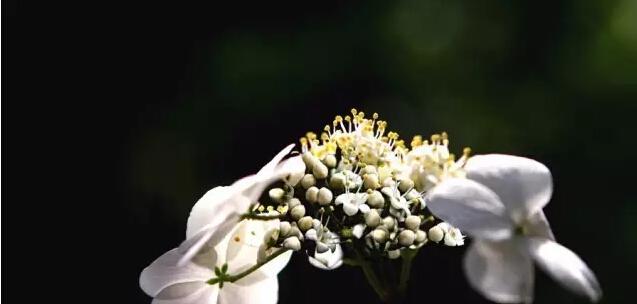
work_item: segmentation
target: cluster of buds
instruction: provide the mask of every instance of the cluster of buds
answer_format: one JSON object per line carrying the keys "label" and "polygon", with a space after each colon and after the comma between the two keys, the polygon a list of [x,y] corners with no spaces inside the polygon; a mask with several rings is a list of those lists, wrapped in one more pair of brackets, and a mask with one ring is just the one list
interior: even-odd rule
{"label": "cluster of buds", "polygon": [[463,245],[463,236],[459,230],[436,219],[427,209],[427,191],[447,177],[464,177],[463,167],[471,151],[465,147],[462,157],[457,160],[448,150],[449,139],[446,133],[431,135],[431,141],[422,140],[422,136],[414,136],[409,150],[396,132],[386,132],[387,122],[378,119],[378,114],[374,113],[371,118],[365,118],[365,113],[352,109],[351,116],[336,116],[331,126],[327,125],[320,137],[310,131],[301,140],[301,158],[305,165],[305,171],[272,186],[262,197],[255,215],[277,213],[280,220],[280,230],[277,241],[268,243],[274,247],[280,246],[297,251],[306,250],[312,264],[321,268],[330,269],[340,266],[344,251],[347,256],[348,247],[357,248],[366,255],[398,258],[404,249],[417,249],[430,241],[451,246]]}

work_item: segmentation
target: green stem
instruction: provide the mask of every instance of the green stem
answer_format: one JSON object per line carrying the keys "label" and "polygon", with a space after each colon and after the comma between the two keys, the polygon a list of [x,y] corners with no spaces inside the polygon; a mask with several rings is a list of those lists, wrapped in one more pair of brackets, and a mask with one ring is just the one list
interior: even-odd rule
{"label": "green stem", "polygon": [[362,269],[365,276],[367,280],[374,290],[378,295],[383,302],[387,299],[388,295],[387,291],[384,288],[382,283],[376,274],[369,261],[366,261],[362,254],[357,250],[355,248],[356,257],[357,255],[358,264]]}
{"label": "green stem", "polygon": [[[242,272],[238,274],[232,275],[227,275],[223,277],[221,281],[225,282],[229,282],[233,283],[243,278],[256,270],[270,261],[274,259],[283,253],[290,249],[285,249],[281,248],[283,249],[278,250],[269,256],[264,260],[256,264]],[[219,278],[213,278],[206,282],[212,285],[220,282]]]}
{"label": "green stem", "polygon": [[412,262],[418,251],[418,250],[405,249],[402,255],[402,259],[400,275],[398,289],[399,294],[404,297],[406,293],[408,285],[408,281],[410,277]]}

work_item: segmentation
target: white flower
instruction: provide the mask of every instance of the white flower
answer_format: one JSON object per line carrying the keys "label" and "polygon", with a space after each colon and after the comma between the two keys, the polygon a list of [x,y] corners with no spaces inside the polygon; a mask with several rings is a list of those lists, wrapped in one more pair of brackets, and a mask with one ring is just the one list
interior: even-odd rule
{"label": "white flower", "polygon": [[256,174],[241,179],[230,186],[214,188],[204,195],[194,206],[189,217],[187,227],[186,240],[180,245],[179,250],[182,255],[179,265],[183,265],[206,247],[213,247],[226,236],[239,220],[241,215],[247,211],[257,200],[268,185],[278,179],[283,178],[290,182],[298,182],[298,180],[291,181],[299,176],[299,172],[304,172],[305,166],[298,155],[278,164],[294,148],[293,144],[286,147],[280,152]]}
{"label": "white flower", "polygon": [[496,302],[531,302],[534,277],[533,261],[564,286],[572,291],[586,296],[593,301],[599,300],[602,294],[601,289],[593,273],[575,253],[555,242],[551,230],[542,210],[550,199],[552,192],[552,178],[549,170],[540,163],[526,158],[504,155],[486,155],[471,157],[465,167],[468,179],[447,179],[432,190],[428,206],[434,215],[465,231],[476,239],[471,245],[465,257],[464,264],[466,274],[471,285],[487,298]]}
{"label": "white flower", "polygon": [[340,239],[337,234],[329,231],[319,223],[316,227],[309,229],[305,234],[305,239],[316,242],[316,248],[314,254],[309,256],[309,263],[316,267],[325,270],[331,270],[340,267],[342,264],[343,253],[340,244]]}
{"label": "white flower", "polygon": [[370,207],[365,203],[368,197],[367,193],[344,193],[335,198],[335,205],[343,205],[343,210],[345,214],[349,216],[353,216],[357,214],[359,210],[364,214],[370,212]]}
{"label": "white flower", "polygon": [[326,270],[332,270],[337,268],[341,266],[343,262],[343,253],[340,245],[336,245],[334,251],[329,250],[322,253],[316,252],[313,256],[309,256],[309,262],[314,266],[321,269]]}
{"label": "white flower", "polygon": [[459,229],[452,226],[447,223],[443,222],[436,225],[436,227],[440,228],[444,234],[444,244],[447,246],[460,246],[464,245],[464,237]]}
{"label": "white flower", "polygon": [[225,282],[222,289],[219,284],[208,284],[207,281],[218,276],[214,272],[215,267],[221,268],[227,263],[227,274],[235,275],[255,265],[259,249],[266,235],[274,229],[278,229],[279,224],[278,220],[268,221],[244,220],[234,226],[228,234],[213,249],[201,252],[180,266],[176,265],[184,256],[177,248],[167,252],[142,271],[140,278],[140,286],[146,293],[154,298],[153,304],[178,304],[187,303],[191,304],[240,303],[276,303],[278,299],[278,282],[276,276],[288,262],[291,256],[291,251],[287,251],[236,282]]}

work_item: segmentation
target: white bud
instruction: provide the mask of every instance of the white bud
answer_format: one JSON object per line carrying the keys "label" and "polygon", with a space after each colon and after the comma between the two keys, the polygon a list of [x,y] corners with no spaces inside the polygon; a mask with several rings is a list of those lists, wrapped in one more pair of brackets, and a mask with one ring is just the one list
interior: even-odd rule
{"label": "white bud", "polygon": [[314,176],[318,179],[325,179],[328,175],[328,167],[318,161],[314,166],[312,170]]}
{"label": "white bud", "polygon": [[286,237],[291,231],[292,227],[290,223],[286,221],[281,221],[279,224],[280,235],[283,237]]}
{"label": "white bud", "polygon": [[271,188],[268,193],[270,198],[273,201],[277,203],[281,203],[283,200],[285,193],[285,192],[283,189],[279,188]]}
{"label": "white bud", "polygon": [[414,232],[410,230],[402,230],[398,236],[398,241],[400,245],[404,246],[408,246],[412,245],[414,241],[416,236]]}
{"label": "white bud", "polygon": [[337,160],[334,154],[328,154],[323,161],[326,166],[330,168],[332,168],[336,167],[337,163]]}
{"label": "white bud", "polygon": [[380,243],[384,243],[387,239],[388,235],[387,231],[386,231],[382,229],[375,229],[372,233],[372,237],[376,242]]}
{"label": "white bud", "polygon": [[401,180],[398,186],[399,190],[404,193],[410,190],[414,187],[414,183],[411,179],[407,178]]}
{"label": "white bud", "polygon": [[312,228],[312,217],[308,216],[304,216],[306,217],[302,217],[297,223],[298,223],[298,228],[302,231],[304,232]]}
{"label": "white bud", "polygon": [[383,225],[387,230],[391,231],[394,229],[396,222],[394,218],[390,216],[386,216],[388,217],[383,218]]}
{"label": "white bud", "polygon": [[301,249],[301,245],[300,240],[295,236],[291,236],[293,237],[286,238],[283,242],[283,247],[290,249],[294,251],[297,251]]}
{"label": "white bud", "polygon": [[352,229],[352,235],[356,237],[358,239],[360,239],[362,236],[366,227],[364,224],[356,224]]}
{"label": "white bud", "polygon": [[308,202],[313,203],[317,202],[318,198],[319,189],[317,187],[313,186],[306,190],[305,197]]}
{"label": "white bud", "polygon": [[400,257],[400,251],[399,249],[395,249],[397,250],[388,251],[388,257],[391,259],[396,259]]}
{"label": "white bud", "polygon": [[378,173],[376,167],[372,165],[366,165],[361,171],[362,174],[376,174]]}
{"label": "white bud", "polygon": [[328,205],[330,204],[333,198],[333,194],[332,193],[328,188],[323,187],[319,190],[318,195],[318,203],[323,206]]}
{"label": "white bud", "polygon": [[429,239],[437,243],[441,241],[443,239],[444,235],[444,231],[437,225],[429,229],[428,234]]}
{"label": "white bud", "polygon": [[376,174],[365,174],[363,178],[363,185],[365,188],[366,189],[376,189],[380,187],[380,185],[378,177]]}
{"label": "white bud", "polygon": [[372,228],[374,228],[381,224],[381,218],[377,210],[376,209],[372,209],[366,214],[365,215],[365,221],[366,225]]}
{"label": "white bud", "polygon": [[427,239],[427,235],[425,231],[421,230],[417,230],[416,232],[416,236],[415,241],[417,243],[422,243],[426,241]]}
{"label": "white bud", "polygon": [[305,174],[302,179],[301,182],[302,187],[305,189],[307,189],[315,185],[316,184],[316,180],[314,176],[311,174]]}
{"label": "white bud", "polygon": [[383,187],[388,187],[393,188],[395,186],[396,182],[390,177],[389,177],[385,179],[382,184]]}
{"label": "white bud", "polygon": [[405,223],[406,228],[411,230],[413,231],[417,231],[419,227],[421,222],[421,218],[419,216],[411,215],[406,218]]}
{"label": "white bud", "polygon": [[291,209],[290,213],[292,218],[295,220],[299,220],[300,219],[304,216],[306,211],[304,206],[299,204],[300,205],[298,205]]}
{"label": "white bud", "polygon": [[312,155],[312,153],[308,151],[309,152],[305,152],[302,156],[302,159],[304,162],[306,166],[307,170],[312,170],[313,167],[316,162],[318,161],[314,155]]}
{"label": "white bud", "polygon": [[367,204],[372,208],[383,208],[385,203],[385,201],[383,196],[379,191],[373,190],[369,195],[367,200]]}
{"label": "white bud", "polygon": [[330,179],[330,187],[334,189],[338,189],[342,190],[345,189],[346,179],[345,175],[344,174],[339,172],[332,175]]}

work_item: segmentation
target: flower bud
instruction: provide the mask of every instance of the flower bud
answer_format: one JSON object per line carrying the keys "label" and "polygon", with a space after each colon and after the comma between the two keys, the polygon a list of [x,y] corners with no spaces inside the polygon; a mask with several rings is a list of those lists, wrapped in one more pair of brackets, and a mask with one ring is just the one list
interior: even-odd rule
{"label": "flower bud", "polygon": [[396,259],[400,257],[400,251],[399,249],[395,249],[397,250],[388,251],[388,257],[391,259]]}
{"label": "flower bud", "polygon": [[372,233],[372,238],[378,243],[384,243],[386,240],[387,242],[388,235],[387,231],[386,231],[382,229],[375,229]]}
{"label": "flower bud", "polygon": [[383,218],[383,225],[388,231],[392,231],[394,229],[396,222],[394,218],[390,216],[386,216],[388,217]]}
{"label": "flower bud", "polygon": [[298,228],[302,231],[304,232],[312,228],[312,217],[308,216],[304,216],[306,217],[302,217],[297,223],[298,223]]}
{"label": "flower bud", "polygon": [[414,232],[410,230],[402,230],[398,236],[398,241],[400,245],[404,246],[408,246],[412,245],[414,241],[416,236]]}
{"label": "flower bud", "polygon": [[433,226],[435,227],[430,228],[428,232],[428,236],[430,240],[435,242],[437,243],[441,241],[443,239],[444,235],[444,231],[438,226]]}
{"label": "flower bud", "polygon": [[389,187],[391,188],[395,186],[396,182],[390,177],[389,177],[385,179],[384,180],[382,184],[383,187]]}
{"label": "flower bud", "polygon": [[342,190],[345,189],[346,183],[346,178],[344,174],[339,172],[340,173],[336,173],[331,176],[329,184],[331,188],[336,189]]}
{"label": "flower bud", "polygon": [[318,162],[318,160],[313,156],[311,152],[307,151],[309,152],[305,152],[302,156],[302,159],[304,162],[306,166],[307,170],[312,170],[313,167],[316,162]]}
{"label": "flower bud", "polygon": [[332,168],[336,167],[337,163],[337,159],[336,159],[335,155],[331,154],[327,154],[329,155],[326,155],[323,161],[323,162],[327,167]]}
{"label": "flower bud", "polygon": [[312,170],[314,176],[318,179],[325,179],[328,175],[328,168],[323,163],[317,162],[314,166]]}
{"label": "flower bud", "polygon": [[286,237],[291,231],[292,227],[290,223],[286,221],[281,221],[279,224],[280,235],[283,237]]}
{"label": "flower bud", "polygon": [[301,249],[301,245],[300,240],[295,236],[291,236],[293,237],[286,238],[283,242],[282,244],[284,248],[290,249],[294,251],[297,251]]}
{"label": "flower bud", "polygon": [[416,232],[416,236],[415,241],[417,243],[422,243],[426,241],[427,239],[427,235],[425,231],[421,230],[417,230]]}
{"label": "flower bud", "polygon": [[277,203],[281,203],[282,202],[285,195],[285,191],[283,189],[279,188],[271,188],[268,193],[271,200]]}
{"label": "flower bud", "polygon": [[300,204],[292,208],[290,212],[292,219],[297,220],[301,219],[305,214],[306,211],[304,206]]}
{"label": "flower bud", "polygon": [[413,231],[417,231],[419,227],[421,222],[421,218],[419,216],[411,215],[406,218],[405,223],[406,228],[411,230]]}
{"label": "flower bud", "polygon": [[414,183],[411,179],[407,178],[401,180],[398,186],[399,190],[404,193],[410,190],[414,187]]}
{"label": "flower bud", "polygon": [[290,210],[299,205],[301,205],[301,201],[297,198],[291,198],[286,202],[287,204],[287,206]]}
{"label": "flower bud", "polygon": [[379,191],[373,190],[369,195],[367,200],[367,204],[372,208],[380,208],[384,207],[385,201],[383,196]]}
{"label": "flower bud", "polygon": [[308,202],[313,203],[317,202],[318,198],[319,189],[317,187],[313,186],[306,190],[305,197]]}
{"label": "flower bud", "polygon": [[376,174],[378,173],[376,167],[372,165],[367,165],[361,170],[361,174]]}
{"label": "flower bud", "polygon": [[305,174],[302,179],[301,182],[302,187],[305,189],[307,189],[315,185],[316,184],[316,180],[314,176],[311,174]]}
{"label": "flower bud", "polygon": [[365,174],[363,178],[363,185],[365,189],[376,189],[380,187],[380,185],[378,177],[376,174]]}
{"label": "flower bud", "polygon": [[366,214],[365,215],[365,221],[366,225],[372,228],[374,228],[381,224],[381,218],[377,210],[376,209],[372,209]]}
{"label": "flower bud", "polygon": [[327,188],[324,187],[320,189],[318,193],[318,203],[323,206],[328,205],[330,204],[333,198],[333,195],[331,191]]}

